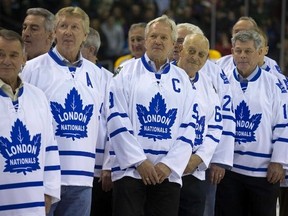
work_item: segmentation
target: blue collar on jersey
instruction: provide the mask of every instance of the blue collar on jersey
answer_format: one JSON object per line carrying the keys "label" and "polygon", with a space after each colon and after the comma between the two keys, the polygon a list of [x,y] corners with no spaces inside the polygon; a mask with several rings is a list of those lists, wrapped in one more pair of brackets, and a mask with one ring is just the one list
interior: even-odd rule
{"label": "blue collar on jersey", "polygon": [[[148,63],[145,58],[145,56],[144,54],[141,58],[141,60],[145,68],[149,71],[155,73],[155,71],[153,69]],[[162,74],[165,74],[169,72],[170,68],[170,64],[168,63],[167,62],[163,70]]]}
{"label": "blue collar on jersey", "polygon": [[[24,90],[22,85],[19,89],[18,93],[18,97],[20,97],[23,93]],[[0,87],[0,96],[6,97],[10,97],[3,91]]]}
{"label": "blue collar on jersey", "polygon": [[[257,80],[260,76],[261,75],[261,71],[262,71],[260,67],[259,69],[258,65],[256,70],[258,69],[257,73],[249,80],[248,81],[248,82],[252,82]],[[234,77],[236,80],[240,82],[239,76],[237,75],[239,75],[236,67],[233,71]]]}
{"label": "blue collar on jersey", "polygon": [[69,68],[70,72],[75,72],[76,67],[81,67],[82,63],[82,59],[81,61],[79,61],[77,65],[72,67],[66,65],[64,61],[63,63],[63,60],[60,59],[53,51],[54,50],[49,50],[48,54],[49,54],[52,59],[58,64],[61,66],[67,66]]}

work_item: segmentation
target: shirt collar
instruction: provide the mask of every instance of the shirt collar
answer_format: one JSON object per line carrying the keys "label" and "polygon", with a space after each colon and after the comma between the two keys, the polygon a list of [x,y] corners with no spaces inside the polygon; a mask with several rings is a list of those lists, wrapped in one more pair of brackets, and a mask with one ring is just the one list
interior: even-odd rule
{"label": "shirt collar", "polygon": [[72,63],[60,54],[57,49],[56,46],[55,46],[52,51],[55,53],[55,54],[66,66],[71,67],[77,67],[82,64],[83,60],[83,56],[82,55],[80,51],[78,55],[78,60],[74,62],[72,62]]}
{"label": "shirt collar", "polygon": [[20,77],[18,75],[17,80],[18,86],[15,91],[15,94],[13,91],[10,85],[6,84],[3,80],[0,79],[0,89],[8,96],[14,101],[17,100],[20,95],[20,90],[23,85],[23,83]]}
{"label": "shirt collar", "polygon": [[151,60],[150,59],[147,54],[146,52],[144,55],[144,57],[145,59],[148,64],[153,70],[156,74],[162,74],[167,65],[169,65],[169,59],[167,58],[166,62],[162,65],[158,71],[157,72],[156,67],[155,62],[154,62]]}

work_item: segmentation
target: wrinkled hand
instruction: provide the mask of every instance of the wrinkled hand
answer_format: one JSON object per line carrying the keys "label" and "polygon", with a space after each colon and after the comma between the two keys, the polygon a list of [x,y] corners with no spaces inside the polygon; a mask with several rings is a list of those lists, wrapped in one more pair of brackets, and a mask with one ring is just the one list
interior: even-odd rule
{"label": "wrinkled hand", "polygon": [[45,194],[44,197],[45,195],[45,211],[47,215],[50,211],[51,206],[52,202],[52,197],[48,195]]}
{"label": "wrinkled hand", "polygon": [[199,165],[200,164],[202,163],[202,159],[196,154],[192,154],[186,167],[184,171],[184,174],[192,174],[196,169]]}
{"label": "wrinkled hand", "polygon": [[101,177],[100,177],[98,182],[102,182],[102,190],[106,192],[110,191],[113,187],[113,183],[111,177],[111,171],[109,170],[102,170],[101,173]]}
{"label": "wrinkled hand", "polygon": [[267,181],[270,183],[274,184],[278,182],[279,181],[283,181],[285,177],[285,172],[282,165],[279,163],[271,162],[268,167],[267,176]]}
{"label": "wrinkled hand", "polygon": [[146,159],[137,167],[137,171],[138,171],[141,177],[143,182],[145,185],[149,185],[153,184],[154,185],[159,182],[158,174],[157,173],[153,163],[147,159]]}
{"label": "wrinkled hand", "polygon": [[210,167],[209,175],[211,183],[217,185],[215,184],[219,184],[220,182],[224,177],[225,173],[225,169],[217,165],[213,164],[211,164]]}
{"label": "wrinkled hand", "polygon": [[159,162],[161,163],[156,164],[155,168],[158,175],[159,181],[159,183],[161,183],[171,174],[171,170],[168,166],[163,163]]}

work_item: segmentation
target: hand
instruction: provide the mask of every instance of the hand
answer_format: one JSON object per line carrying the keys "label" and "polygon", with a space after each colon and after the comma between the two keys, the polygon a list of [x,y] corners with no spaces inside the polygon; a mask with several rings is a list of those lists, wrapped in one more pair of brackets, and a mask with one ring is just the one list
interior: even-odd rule
{"label": "hand", "polygon": [[137,171],[138,171],[141,177],[144,184],[147,185],[152,185],[150,184],[156,185],[154,184],[159,183],[159,179],[153,163],[147,159],[146,159],[137,167]]}
{"label": "hand", "polygon": [[211,183],[217,185],[215,184],[219,184],[220,182],[224,177],[225,173],[225,169],[217,165],[213,164],[212,165],[211,163],[210,168],[209,174]]}
{"label": "hand", "polygon": [[271,162],[268,167],[267,176],[267,181],[270,183],[274,184],[278,182],[279,181],[283,181],[285,177],[285,172],[282,165],[279,163]]}
{"label": "hand", "polygon": [[161,183],[171,174],[171,170],[168,166],[163,163],[159,162],[161,163],[156,164],[155,168],[158,175],[159,181],[159,183]]}
{"label": "hand", "polygon": [[101,177],[100,177],[98,182],[101,182],[102,180],[102,190],[106,192],[110,191],[113,187],[113,183],[111,177],[111,171],[109,170],[102,170],[101,173]]}
{"label": "hand", "polygon": [[44,194],[45,198],[45,211],[47,215],[50,211],[51,206],[52,202],[52,197],[48,195]]}
{"label": "hand", "polygon": [[184,174],[192,174],[196,169],[199,165],[200,164],[202,163],[202,159],[196,154],[192,154],[186,167],[184,171]]}

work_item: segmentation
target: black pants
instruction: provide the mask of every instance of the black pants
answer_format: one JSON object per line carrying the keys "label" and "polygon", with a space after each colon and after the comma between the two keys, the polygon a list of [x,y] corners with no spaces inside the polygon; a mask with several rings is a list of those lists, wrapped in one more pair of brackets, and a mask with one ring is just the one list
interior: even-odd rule
{"label": "black pants", "polygon": [[112,190],[108,192],[103,191],[102,189],[102,185],[101,181],[99,184],[99,178],[94,178],[93,183],[92,194],[91,211],[90,215],[93,216],[112,216]]}
{"label": "black pants", "polygon": [[281,187],[280,190],[279,202],[280,206],[280,216],[287,216],[288,214],[288,187]]}
{"label": "black pants", "polygon": [[187,176],[182,177],[183,184],[181,189],[180,196],[179,212],[178,216],[203,216],[205,207],[206,191],[206,182],[202,181],[191,175],[187,175]]}
{"label": "black pants", "polygon": [[280,183],[272,184],[268,182],[266,178],[258,177],[252,177],[239,174],[227,170],[225,176],[217,187],[215,209],[215,216],[276,216],[276,206],[277,198],[279,191],[280,187]]}
{"label": "black pants", "polygon": [[113,183],[113,216],[173,216],[177,216],[178,212],[179,201],[180,193],[180,185],[176,183],[172,183],[167,180],[160,184],[145,186],[142,180],[137,179],[129,177],[125,177],[119,180],[118,180]]}

